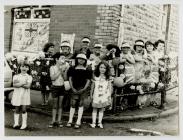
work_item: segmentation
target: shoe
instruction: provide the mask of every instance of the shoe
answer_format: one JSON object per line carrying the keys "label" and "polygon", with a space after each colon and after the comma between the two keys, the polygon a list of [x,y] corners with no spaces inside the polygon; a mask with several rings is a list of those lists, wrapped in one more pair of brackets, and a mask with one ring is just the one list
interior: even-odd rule
{"label": "shoe", "polygon": [[66,125],[66,127],[71,127],[72,125],[73,124],[68,122]]}
{"label": "shoe", "polygon": [[40,104],[43,106],[44,106],[47,104],[45,103]]}
{"label": "shoe", "polygon": [[58,122],[58,125],[61,129],[63,127],[63,123],[62,122]]}
{"label": "shoe", "polygon": [[20,129],[20,126],[18,125],[14,125],[13,128],[16,129]]}
{"label": "shoe", "polygon": [[22,125],[20,128],[22,130],[24,130],[28,127],[26,125]]}
{"label": "shoe", "polygon": [[93,124],[89,124],[91,128],[95,128],[96,126],[96,124],[92,123]]}
{"label": "shoe", "polygon": [[100,124],[99,122],[98,127],[103,129],[103,126],[101,122]]}
{"label": "shoe", "polygon": [[77,124],[75,124],[74,128],[77,129],[79,129],[81,125]]}
{"label": "shoe", "polygon": [[146,105],[143,104],[141,104],[137,107],[139,107],[139,109],[141,109]]}
{"label": "shoe", "polygon": [[48,126],[48,128],[54,128],[52,127],[56,126],[56,122],[51,122]]}
{"label": "shoe", "polygon": [[143,109],[141,108],[144,106],[140,105],[138,107],[139,109]]}

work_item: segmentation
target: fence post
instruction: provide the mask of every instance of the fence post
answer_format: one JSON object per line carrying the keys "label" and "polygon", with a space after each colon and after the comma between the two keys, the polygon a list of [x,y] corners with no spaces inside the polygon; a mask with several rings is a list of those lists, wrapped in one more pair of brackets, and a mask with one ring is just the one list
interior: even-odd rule
{"label": "fence post", "polygon": [[115,89],[113,97],[113,113],[116,113],[116,97],[117,99],[116,94],[117,90]]}

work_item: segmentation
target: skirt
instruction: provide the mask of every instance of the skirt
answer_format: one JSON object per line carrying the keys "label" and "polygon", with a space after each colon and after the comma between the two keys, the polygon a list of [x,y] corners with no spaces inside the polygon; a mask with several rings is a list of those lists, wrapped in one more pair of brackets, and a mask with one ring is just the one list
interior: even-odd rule
{"label": "skirt", "polygon": [[29,105],[31,104],[30,95],[30,89],[26,89],[22,88],[20,89],[14,89],[14,92],[13,93],[11,102],[13,106]]}

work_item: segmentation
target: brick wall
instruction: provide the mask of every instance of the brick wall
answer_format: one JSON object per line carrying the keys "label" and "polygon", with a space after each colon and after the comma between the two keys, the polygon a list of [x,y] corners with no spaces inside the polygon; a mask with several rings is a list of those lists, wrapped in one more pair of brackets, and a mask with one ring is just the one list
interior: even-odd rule
{"label": "brick wall", "polygon": [[118,21],[120,14],[120,5],[98,5],[97,8],[97,12],[98,14],[96,18],[96,23],[95,36],[95,40],[103,44],[104,45],[108,45],[106,44],[112,43],[117,44],[118,39],[119,25],[119,21]]}
{"label": "brick wall", "polygon": [[[69,34],[76,33],[74,45],[76,49],[79,48],[80,41],[83,36],[88,35],[92,39],[92,42],[100,42],[106,45],[110,43],[117,44],[120,39],[127,41],[133,45],[134,41],[137,39],[150,40],[154,41],[160,38],[165,39],[161,35],[165,35],[166,20],[167,14],[167,8],[163,9],[163,5],[100,5],[67,5],[63,6],[56,5],[58,6],[51,6],[51,17],[49,35],[49,41],[55,43],[58,47],[60,42],[61,33],[65,33]],[[178,47],[178,8],[175,4],[171,6],[170,22],[169,26],[168,43],[168,51],[177,51]],[[10,51],[11,43],[11,34],[12,36],[11,27],[11,9],[15,6],[5,6],[4,19],[4,52]],[[164,20],[161,19],[164,11]]]}
{"label": "brick wall", "polygon": [[51,17],[50,26],[49,41],[55,43],[57,47],[58,48],[60,42],[61,34],[62,33],[70,34],[74,33],[76,34],[75,39],[74,47],[76,49],[80,47],[80,42],[82,37],[88,35],[91,39],[94,38],[96,25],[95,22],[96,22],[97,10],[97,6],[89,5],[73,5],[75,6],[70,5],[68,6],[52,6],[51,9]]}
{"label": "brick wall", "polygon": [[178,11],[178,5],[171,5],[170,10],[170,14],[169,29],[168,35],[167,46],[167,50],[168,54],[170,52],[178,52],[179,38],[179,26],[178,22],[179,18]]}
{"label": "brick wall", "polygon": [[161,38],[161,27],[162,19],[163,5],[124,5],[123,8],[124,11],[121,19],[122,25],[120,28],[123,28],[123,40],[128,42],[132,45],[133,45],[135,40],[138,39],[142,39],[145,41],[150,40],[154,41],[160,38]]}

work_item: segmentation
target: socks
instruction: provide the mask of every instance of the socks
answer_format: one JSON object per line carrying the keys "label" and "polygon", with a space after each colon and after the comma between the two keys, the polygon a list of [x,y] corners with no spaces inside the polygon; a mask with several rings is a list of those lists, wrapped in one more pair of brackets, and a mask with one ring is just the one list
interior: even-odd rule
{"label": "socks", "polygon": [[75,112],[75,108],[72,108],[71,106],[70,110],[69,121],[69,123],[72,123],[74,114]]}
{"label": "socks", "polygon": [[22,114],[22,125],[20,129],[25,129],[27,126],[27,113],[28,112]]}
{"label": "socks", "polygon": [[83,113],[83,107],[79,107],[78,112],[78,118],[76,124],[80,125],[81,124],[81,120]]}
{"label": "socks", "polygon": [[20,125],[19,124],[19,114],[15,113],[14,114],[14,126],[13,127]]}

